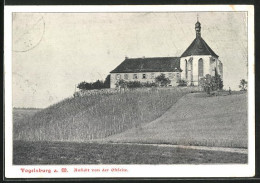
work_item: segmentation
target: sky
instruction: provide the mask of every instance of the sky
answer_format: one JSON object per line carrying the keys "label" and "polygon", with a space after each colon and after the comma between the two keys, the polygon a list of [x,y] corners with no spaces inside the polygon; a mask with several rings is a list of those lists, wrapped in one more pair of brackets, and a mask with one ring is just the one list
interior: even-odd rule
{"label": "sky", "polygon": [[[43,108],[58,102],[68,97],[71,97],[75,91],[75,86],[82,81],[92,82],[98,80],[104,80],[109,73],[111,71],[123,61],[126,56],[131,58],[142,57],[165,57],[169,56],[174,57],[182,54],[195,38],[195,24],[197,20],[197,12],[180,12],[176,13],[170,12],[168,13],[13,13],[13,50],[12,54],[13,104],[14,107],[30,107]],[[248,57],[247,36],[247,14],[243,12],[199,12],[198,14],[202,29],[201,32],[202,37],[219,57],[223,64],[224,88],[231,87],[232,90],[239,90],[238,86],[241,79],[247,79],[247,61]]]}

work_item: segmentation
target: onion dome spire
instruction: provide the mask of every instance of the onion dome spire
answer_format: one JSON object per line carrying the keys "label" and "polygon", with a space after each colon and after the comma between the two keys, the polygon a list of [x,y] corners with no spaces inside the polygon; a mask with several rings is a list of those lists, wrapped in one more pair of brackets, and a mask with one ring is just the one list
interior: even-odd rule
{"label": "onion dome spire", "polygon": [[197,21],[195,25],[196,37],[201,37],[201,25],[199,21],[199,17],[197,14]]}

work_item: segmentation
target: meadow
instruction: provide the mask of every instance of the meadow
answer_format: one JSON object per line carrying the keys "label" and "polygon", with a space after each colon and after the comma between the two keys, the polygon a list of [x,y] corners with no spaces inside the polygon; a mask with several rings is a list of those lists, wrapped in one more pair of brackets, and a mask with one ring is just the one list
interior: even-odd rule
{"label": "meadow", "polygon": [[167,111],[161,116],[155,120],[147,124],[144,124],[137,129],[130,129],[122,133],[110,136],[103,140],[107,142],[119,142],[138,143],[167,144],[184,145],[207,146],[223,147],[242,148],[247,148],[248,141],[247,98],[247,93],[239,92],[233,92],[233,95],[227,95],[223,93],[219,96],[209,96],[204,93],[191,93],[184,96]]}
{"label": "meadow", "polygon": [[139,145],[131,144],[133,145],[125,144],[110,144],[88,143],[66,142],[50,142],[44,141],[38,142],[18,141],[14,141],[14,150],[13,163],[16,165],[37,165],[58,164],[56,165],[65,164],[131,164],[213,164],[236,163],[247,163],[247,154],[243,154],[217,151],[211,151],[188,149],[168,147],[148,146]]}
{"label": "meadow", "polygon": [[247,154],[236,153],[232,152],[213,151],[159,146],[153,144],[164,144],[209,146],[218,147],[247,148],[247,93],[235,92],[230,95],[225,91],[216,96],[210,96],[203,92],[198,92],[193,88],[155,88],[153,89],[142,89],[122,92],[106,93],[99,92],[92,95],[80,96],[66,99],[45,109],[39,110],[20,110],[14,109],[14,120],[13,163],[19,165],[42,164],[190,164],[247,163]]}
{"label": "meadow", "polygon": [[120,133],[132,128],[140,128],[144,124],[148,123],[160,117],[182,97],[188,93],[192,92],[193,88],[163,88],[159,89],[155,88],[148,89],[134,90],[116,93],[110,93],[98,94],[86,96],[69,98],[47,108],[37,112],[32,116],[20,119],[16,122],[14,122],[14,127],[13,132],[14,136],[14,140],[41,141],[74,141],[79,142],[105,138],[112,135]]}
{"label": "meadow", "polygon": [[14,123],[23,119],[26,118],[33,116],[35,113],[40,111],[42,109],[30,108],[13,108],[13,119]]}

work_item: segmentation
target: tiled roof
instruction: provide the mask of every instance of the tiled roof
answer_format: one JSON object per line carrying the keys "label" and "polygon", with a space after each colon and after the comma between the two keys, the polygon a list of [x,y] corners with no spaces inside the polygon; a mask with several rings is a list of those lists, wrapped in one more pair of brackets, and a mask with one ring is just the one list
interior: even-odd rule
{"label": "tiled roof", "polygon": [[178,57],[155,57],[151,58],[127,58],[118,66],[112,71],[109,73],[129,73],[148,72],[179,72],[181,71],[180,66],[180,58]]}
{"label": "tiled roof", "polygon": [[180,56],[183,57],[194,55],[210,55],[214,56],[218,58],[218,56],[208,45],[202,38],[202,37],[198,36],[200,37],[196,37],[189,47],[185,50],[185,52]]}

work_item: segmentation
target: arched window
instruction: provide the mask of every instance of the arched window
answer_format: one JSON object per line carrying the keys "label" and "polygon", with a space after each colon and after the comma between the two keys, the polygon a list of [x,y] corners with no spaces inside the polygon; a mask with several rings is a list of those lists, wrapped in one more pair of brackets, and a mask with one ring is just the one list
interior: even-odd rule
{"label": "arched window", "polygon": [[193,58],[190,58],[188,61],[188,73],[189,71],[188,76],[188,81],[189,79],[192,83],[193,79]]}
{"label": "arched window", "polygon": [[185,77],[187,80],[188,76],[188,64],[186,58],[185,60]]}
{"label": "arched window", "polygon": [[198,73],[199,77],[203,77],[204,75],[203,63],[203,59],[201,57],[198,62]]}

